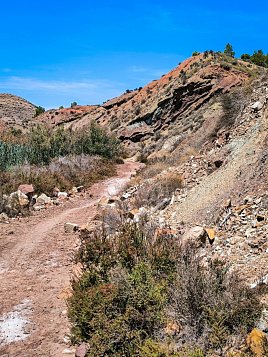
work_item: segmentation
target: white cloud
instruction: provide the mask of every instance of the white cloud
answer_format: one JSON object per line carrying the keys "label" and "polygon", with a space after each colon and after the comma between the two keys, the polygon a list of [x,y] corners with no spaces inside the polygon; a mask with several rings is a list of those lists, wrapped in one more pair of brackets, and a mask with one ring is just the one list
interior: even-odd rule
{"label": "white cloud", "polygon": [[142,75],[143,77],[142,79],[148,80],[148,81],[155,77],[160,77],[168,71],[167,69],[156,69],[148,68],[140,66],[132,66],[129,68],[129,72],[134,74],[137,75]]}
{"label": "white cloud", "polygon": [[12,93],[20,96],[36,104],[49,108],[57,107],[61,105],[67,106],[74,100],[81,104],[96,104],[116,96],[123,92],[125,85],[119,82],[113,82],[106,80],[93,79],[73,80],[63,80],[41,79],[32,77],[10,76],[0,76],[0,92]]}
{"label": "white cloud", "polygon": [[[36,91],[34,90],[64,91],[81,90],[79,89],[92,90],[97,89],[101,86],[105,85],[105,83],[101,81],[71,81],[49,80],[44,80],[33,78],[11,76],[0,80],[0,87],[4,89],[25,90]],[[108,85],[106,82],[106,86]]]}

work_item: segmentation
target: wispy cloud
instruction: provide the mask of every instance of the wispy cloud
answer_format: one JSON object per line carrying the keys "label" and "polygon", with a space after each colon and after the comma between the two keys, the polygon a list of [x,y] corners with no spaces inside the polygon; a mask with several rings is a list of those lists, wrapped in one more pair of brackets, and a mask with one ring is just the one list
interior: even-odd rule
{"label": "wispy cloud", "polygon": [[120,94],[126,86],[122,83],[113,82],[106,80],[93,79],[81,80],[56,80],[14,76],[5,76],[0,78],[0,92],[6,92],[19,95],[35,103],[38,103],[47,108],[57,107],[62,104],[66,106],[74,100],[81,104],[95,104],[111,98]]}
{"label": "wispy cloud", "polygon": [[35,78],[29,78],[14,76],[10,76],[12,77],[7,77],[0,80],[0,87],[4,89],[14,89],[34,91],[34,90],[69,91],[82,89],[91,90],[98,89],[99,87],[104,85],[108,86],[109,84],[102,81],[72,81],[50,80],[43,80]]}
{"label": "wispy cloud", "polygon": [[131,73],[133,73],[135,75],[141,75],[143,80],[149,80],[156,77],[157,78],[166,73],[168,70],[163,68],[161,69],[153,69],[148,67],[138,66],[131,66],[128,71]]}

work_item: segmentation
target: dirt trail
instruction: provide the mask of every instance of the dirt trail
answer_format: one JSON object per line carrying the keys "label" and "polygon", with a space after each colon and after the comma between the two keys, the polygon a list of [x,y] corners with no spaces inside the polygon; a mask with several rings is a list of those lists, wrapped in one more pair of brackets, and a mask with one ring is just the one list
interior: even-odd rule
{"label": "dirt trail", "polygon": [[74,349],[68,345],[67,337],[69,329],[65,300],[68,295],[70,284],[70,278],[72,274],[72,257],[78,242],[78,236],[64,233],[64,222],[70,222],[84,224],[94,215],[96,203],[102,196],[113,195],[124,185],[139,166],[139,164],[129,162],[119,166],[117,176],[93,185],[90,191],[94,198],[80,198],[73,202],[67,203],[65,207],[52,208],[27,219],[16,220],[9,224],[0,224],[0,356],[14,356],[23,357],[40,356],[45,357],[74,356]]}

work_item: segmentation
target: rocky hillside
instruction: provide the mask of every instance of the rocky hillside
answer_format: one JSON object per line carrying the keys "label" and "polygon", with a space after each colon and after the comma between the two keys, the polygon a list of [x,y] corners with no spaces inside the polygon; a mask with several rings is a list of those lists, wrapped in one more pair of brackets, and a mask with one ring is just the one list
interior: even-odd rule
{"label": "rocky hillside", "polygon": [[189,135],[195,134],[198,139],[195,145],[199,147],[222,126],[226,125],[226,115],[223,119],[225,109],[231,109],[232,105],[228,99],[224,102],[225,94],[236,88],[242,88],[239,94],[242,99],[250,89],[250,82],[264,70],[246,62],[232,59],[220,53],[211,52],[192,57],[167,74],[143,87],[133,91],[128,91],[120,96],[106,102],[102,105],[96,106],[79,106],[68,109],[50,110],[39,117],[40,121],[54,126],[62,124],[76,128],[86,125],[93,120],[106,127],[108,126],[124,143],[130,154],[141,152],[149,158],[162,157],[171,153],[180,144],[185,141],[189,142]]}
{"label": "rocky hillside", "polygon": [[36,111],[36,107],[32,104],[24,99],[14,95],[8,94],[0,94],[0,130],[7,127],[10,128],[24,129],[27,128],[27,123],[32,120],[34,116]]}
{"label": "rocky hillside", "polygon": [[[169,309],[165,328],[152,335],[156,343],[140,346],[147,351],[161,351],[161,355],[171,355],[164,352],[165,343],[176,351],[183,351],[188,343],[191,348],[200,347],[195,354],[189,353],[184,355],[213,356],[267,356],[268,305],[268,246],[267,242],[268,224],[268,172],[267,168],[268,150],[267,124],[268,114],[268,70],[252,64],[210,51],[188,59],[172,71],[142,88],[124,94],[98,106],[76,106],[72,108],[52,110],[38,116],[34,122],[44,123],[53,128],[61,125],[67,128],[82,128],[93,121],[111,130],[123,143],[129,156],[128,161],[146,161],[146,165],[130,183],[129,188],[119,194],[112,189],[94,203],[95,210],[88,222],[79,227],[81,241],[80,258],[80,285],[74,282],[72,303],[69,315],[75,327],[73,338],[75,342],[89,342],[78,347],[85,349],[83,357],[90,345],[89,355],[97,355],[100,345],[105,353],[105,342],[114,342],[114,326],[122,328],[115,331],[125,341],[125,326],[133,326],[132,316],[147,316],[147,301],[143,305],[146,313],[132,314],[132,306],[126,315],[118,315],[119,308],[111,319],[106,319],[109,308],[100,316],[105,322],[100,333],[91,312],[86,319],[81,319],[81,305],[88,313],[98,306],[99,294],[93,307],[90,299],[84,297],[99,291],[114,309],[114,301],[120,301],[131,292],[129,283],[141,276],[147,276],[146,270],[131,276],[133,269],[122,271],[126,257],[138,268],[145,249],[149,249],[145,256],[145,267],[150,256],[154,265],[158,258],[160,262],[172,262],[170,280],[174,279],[173,272],[185,272],[168,292],[171,297],[166,301],[177,301],[176,306],[165,305],[165,314]],[[106,244],[119,260],[119,249],[123,249],[123,263],[118,260],[118,268],[111,264],[112,269],[103,281],[102,266],[96,267],[96,262],[91,259],[95,248],[99,258],[98,248]],[[213,276],[213,263],[225,262],[233,275],[227,277],[223,286],[223,276],[229,269],[216,270],[216,289],[210,289],[211,283],[200,284],[200,291],[195,290],[199,283]],[[173,254],[179,246],[182,250],[189,245],[198,257],[200,264],[192,270],[191,259],[185,259],[178,265],[180,254],[174,258]],[[159,281],[167,281],[167,271],[160,280],[156,273],[157,280],[151,280],[152,272],[148,273],[148,284],[137,288],[127,301],[132,301],[136,294],[142,292],[138,307],[152,283],[153,292]],[[183,306],[183,295],[187,304],[203,309],[192,312],[193,322],[177,309]],[[122,284],[126,289],[123,295],[115,299],[113,287]],[[202,314],[208,314],[205,325],[197,332],[196,327]],[[93,277],[96,283],[84,284],[89,278],[88,272],[97,272],[102,278]],[[141,237],[146,237],[140,253],[137,247]],[[152,296],[163,297],[162,293],[152,294],[149,289],[150,304]],[[86,331],[93,325],[94,338]],[[246,287],[244,291],[237,283],[241,279]],[[72,224],[69,229],[77,230],[79,226]],[[191,257],[191,250],[187,250],[184,256]],[[110,252],[103,260],[105,268]],[[225,307],[219,315],[219,307]],[[151,317],[158,316],[159,309]],[[205,285],[209,289],[203,294]],[[158,306],[158,300],[151,306]],[[259,305],[259,300],[267,305]],[[175,290],[182,286],[183,291]]]}

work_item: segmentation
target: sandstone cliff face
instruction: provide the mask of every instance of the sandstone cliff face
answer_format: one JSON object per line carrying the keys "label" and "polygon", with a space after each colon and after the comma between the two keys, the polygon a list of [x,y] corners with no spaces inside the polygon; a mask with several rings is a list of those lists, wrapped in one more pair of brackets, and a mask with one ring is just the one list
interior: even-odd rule
{"label": "sandstone cliff face", "polygon": [[26,129],[28,126],[28,122],[32,121],[35,114],[36,108],[33,104],[17,96],[9,94],[0,94],[0,130],[4,128],[9,128]]}

